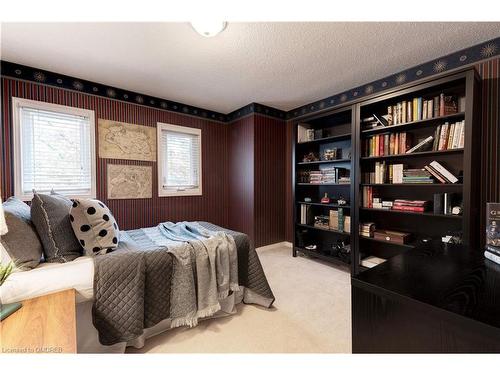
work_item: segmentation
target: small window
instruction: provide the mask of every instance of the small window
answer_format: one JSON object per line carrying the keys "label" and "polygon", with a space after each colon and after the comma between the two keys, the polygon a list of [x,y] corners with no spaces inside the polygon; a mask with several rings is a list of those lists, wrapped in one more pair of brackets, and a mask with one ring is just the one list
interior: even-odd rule
{"label": "small window", "polygon": [[158,168],[159,196],[179,196],[202,195],[201,136],[201,130],[193,128],[158,123]]}
{"label": "small window", "polygon": [[95,174],[95,138],[94,115],[93,111],[18,98],[13,98],[14,154],[14,185],[15,195],[22,199],[31,199],[33,190],[42,193],[48,193],[54,191],[72,198],[83,197],[89,197],[94,198],[96,193]]}

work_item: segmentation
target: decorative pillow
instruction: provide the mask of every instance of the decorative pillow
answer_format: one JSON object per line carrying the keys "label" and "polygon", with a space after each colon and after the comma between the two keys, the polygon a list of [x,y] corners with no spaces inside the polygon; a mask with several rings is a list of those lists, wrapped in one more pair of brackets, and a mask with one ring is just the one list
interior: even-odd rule
{"label": "decorative pillow", "polygon": [[109,250],[117,247],[119,240],[119,229],[115,219],[111,213],[108,207],[98,200],[90,199],[74,199],[70,212],[70,220],[74,233],[84,250],[86,255],[91,255],[104,254]]}
{"label": "decorative pillow", "polygon": [[82,255],[80,246],[73,232],[70,221],[69,213],[72,203],[69,199],[60,195],[48,195],[35,193],[31,205],[31,217],[42,243],[46,261],[49,262],[69,262]]}
{"label": "decorative pillow", "polygon": [[11,197],[3,204],[8,231],[5,235],[0,236],[0,242],[5,249],[8,255],[14,262],[16,267],[20,270],[28,270],[34,268],[39,264],[42,257],[42,253],[43,249],[42,244],[34,226],[31,221],[30,208],[27,204],[17,198]]}

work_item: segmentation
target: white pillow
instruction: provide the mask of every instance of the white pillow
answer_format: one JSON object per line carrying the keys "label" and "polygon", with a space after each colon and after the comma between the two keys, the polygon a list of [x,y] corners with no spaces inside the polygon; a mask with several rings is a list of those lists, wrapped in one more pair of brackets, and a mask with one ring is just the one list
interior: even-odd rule
{"label": "white pillow", "polygon": [[108,208],[101,201],[93,199],[73,199],[73,204],[70,210],[70,222],[77,240],[85,251],[85,255],[93,255],[104,254],[109,250],[117,247],[119,240],[119,229],[115,219]]}

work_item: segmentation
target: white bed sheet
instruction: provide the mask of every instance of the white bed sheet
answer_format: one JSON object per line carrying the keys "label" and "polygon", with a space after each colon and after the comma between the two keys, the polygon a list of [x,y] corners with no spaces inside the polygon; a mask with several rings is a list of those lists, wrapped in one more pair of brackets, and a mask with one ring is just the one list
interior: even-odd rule
{"label": "white bed sheet", "polygon": [[3,303],[9,303],[37,297],[63,290],[74,288],[76,291],[76,303],[93,300],[93,291],[94,263],[92,257],[82,256],[71,262],[65,263],[43,263],[34,269],[27,271],[13,272],[0,288],[0,298]]}

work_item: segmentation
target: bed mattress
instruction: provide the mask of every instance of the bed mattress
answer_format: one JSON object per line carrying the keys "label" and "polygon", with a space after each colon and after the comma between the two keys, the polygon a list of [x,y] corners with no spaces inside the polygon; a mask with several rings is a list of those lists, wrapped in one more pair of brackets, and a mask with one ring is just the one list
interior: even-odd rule
{"label": "bed mattress", "polygon": [[72,288],[76,290],[76,295],[77,303],[93,300],[94,263],[92,257],[82,256],[71,262],[65,263],[42,263],[37,268],[27,271],[12,273],[0,288],[0,296],[3,303],[10,303],[37,297]]}

